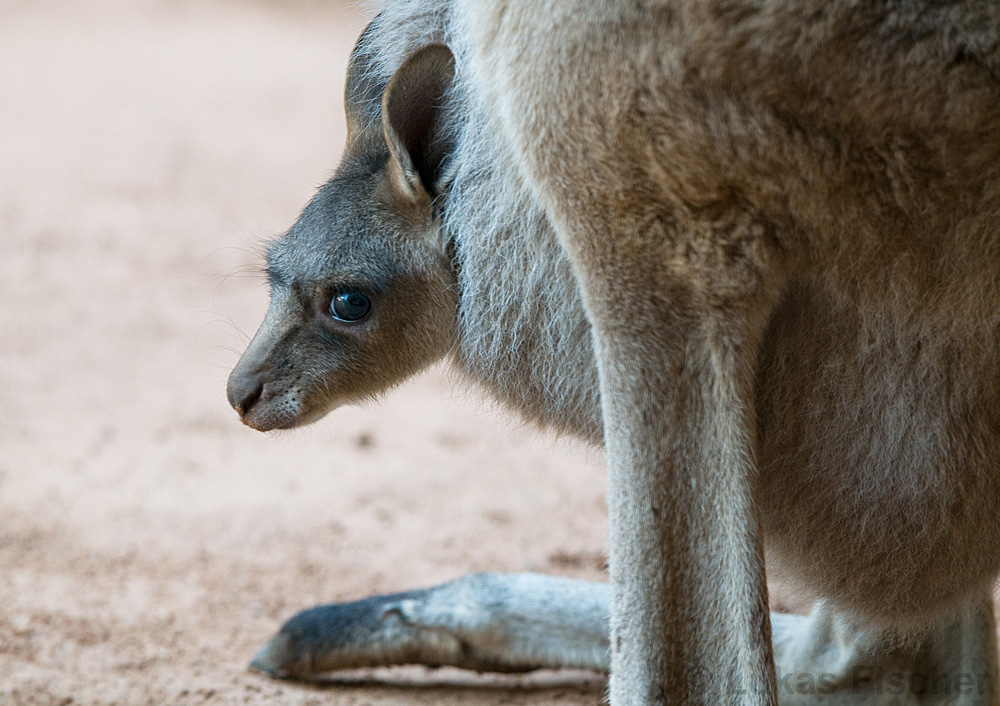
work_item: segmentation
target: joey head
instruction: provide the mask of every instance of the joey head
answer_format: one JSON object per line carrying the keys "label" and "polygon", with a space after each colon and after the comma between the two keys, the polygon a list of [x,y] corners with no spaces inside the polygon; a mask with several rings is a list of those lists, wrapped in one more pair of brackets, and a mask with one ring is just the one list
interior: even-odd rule
{"label": "joey head", "polygon": [[[380,108],[381,122],[366,113],[363,72],[355,72],[354,94],[348,90],[349,142],[340,168],[307,205],[288,233],[268,248],[266,269],[272,297],[266,317],[229,379],[227,396],[245,424],[261,431],[292,428],[313,422],[336,406],[374,396],[444,355],[452,344],[458,307],[449,252],[442,242],[435,200],[446,180],[448,146],[440,106],[453,72],[453,59],[447,47],[433,46],[412,57],[407,70],[385,88]],[[433,76],[435,81],[410,81],[406,76]]]}

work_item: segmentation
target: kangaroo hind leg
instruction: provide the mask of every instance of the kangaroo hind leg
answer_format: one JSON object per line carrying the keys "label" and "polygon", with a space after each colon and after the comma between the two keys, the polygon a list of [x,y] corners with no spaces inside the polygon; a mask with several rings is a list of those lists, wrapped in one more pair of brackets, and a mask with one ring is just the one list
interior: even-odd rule
{"label": "kangaroo hind leg", "polygon": [[775,657],[779,702],[784,706],[804,706],[819,703],[835,706],[903,706],[921,704],[930,705],[993,706],[998,703],[996,627],[991,596],[986,595],[950,621],[931,628],[925,634],[903,638],[861,624],[820,601],[808,617],[773,615]]}
{"label": "kangaroo hind leg", "polygon": [[342,669],[409,664],[448,665],[483,671],[520,672],[543,668],[582,668],[606,671],[608,659],[607,622],[609,591],[605,584],[528,573],[522,574],[475,573],[431,588],[371,597],[352,602],[319,606],[294,615],[252,660],[250,667],[276,677],[299,677]]}

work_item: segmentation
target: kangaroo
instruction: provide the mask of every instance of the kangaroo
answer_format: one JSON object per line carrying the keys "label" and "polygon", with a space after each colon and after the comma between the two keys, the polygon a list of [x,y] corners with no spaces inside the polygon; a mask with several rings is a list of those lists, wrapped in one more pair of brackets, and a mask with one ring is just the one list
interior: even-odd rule
{"label": "kangaroo", "polygon": [[[503,671],[570,666],[609,670],[611,704],[998,703],[996,638],[991,591],[1000,567],[1000,107],[1000,5],[990,0],[855,2],[843,0],[643,0],[617,4],[580,0],[414,0],[388,3],[364,32],[351,56],[346,91],[348,138],[342,164],[266,256],[272,299],[264,321],[230,377],[227,396],[245,424],[262,431],[306,425],[339,405],[373,396],[442,357],[527,419],[607,449],[610,585],[535,575],[478,574],[433,588],[314,608],[291,618],[251,664],[274,676],[300,676],[339,668],[416,662]],[[819,598],[808,617],[769,613],[764,557]]]}

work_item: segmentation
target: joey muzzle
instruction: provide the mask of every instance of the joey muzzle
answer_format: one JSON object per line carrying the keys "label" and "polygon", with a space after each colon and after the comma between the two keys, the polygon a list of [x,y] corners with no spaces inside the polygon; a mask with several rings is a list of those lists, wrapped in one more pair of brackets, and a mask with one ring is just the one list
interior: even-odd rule
{"label": "joey muzzle", "polygon": [[230,404],[242,418],[246,415],[260,398],[263,390],[264,383],[260,376],[251,372],[242,370],[239,364],[230,374],[227,385],[227,397]]}
{"label": "joey muzzle", "polygon": [[297,374],[289,374],[287,367],[278,363],[287,352],[283,346],[287,345],[287,340],[296,329],[297,322],[294,316],[289,316],[286,297],[273,297],[267,315],[230,375],[227,384],[227,399],[244,424],[259,431],[290,428],[303,423],[304,406],[301,400]]}
{"label": "joey muzzle", "polygon": [[244,365],[242,360],[230,375],[227,387],[227,397],[232,407],[236,410],[244,424],[256,430],[264,432],[279,429],[288,429],[308,422],[312,417],[305,413],[305,408],[298,396],[294,385],[289,386],[288,381],[271,378],[251,364]]}

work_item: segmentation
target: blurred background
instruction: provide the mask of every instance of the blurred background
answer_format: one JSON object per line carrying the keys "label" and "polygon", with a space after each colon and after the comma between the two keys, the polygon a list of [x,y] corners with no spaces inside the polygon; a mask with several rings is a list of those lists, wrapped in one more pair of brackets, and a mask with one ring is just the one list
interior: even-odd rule
{"label": "blurred background", "polygon": [[341,97],[346,59],[366,19],[366,9],[334,0],[0,0],[0,704],[398,704],[601,703],[604,682],[581,674],[495,677],[411,668],[345,674],[310,685],[275,682],[245,670],[250,656],[293,612],[310,605],[434,583],[474,570],[539,571],[603,579],[605,522],[602,456],[526,429],[435,368],[368,409],[342,409],[309,429],[267,437],[242,427],[225,401],[225,379],[267,307],[267,288],[257,269],[259,244],[283,231],[338,162],[344,133]]}

